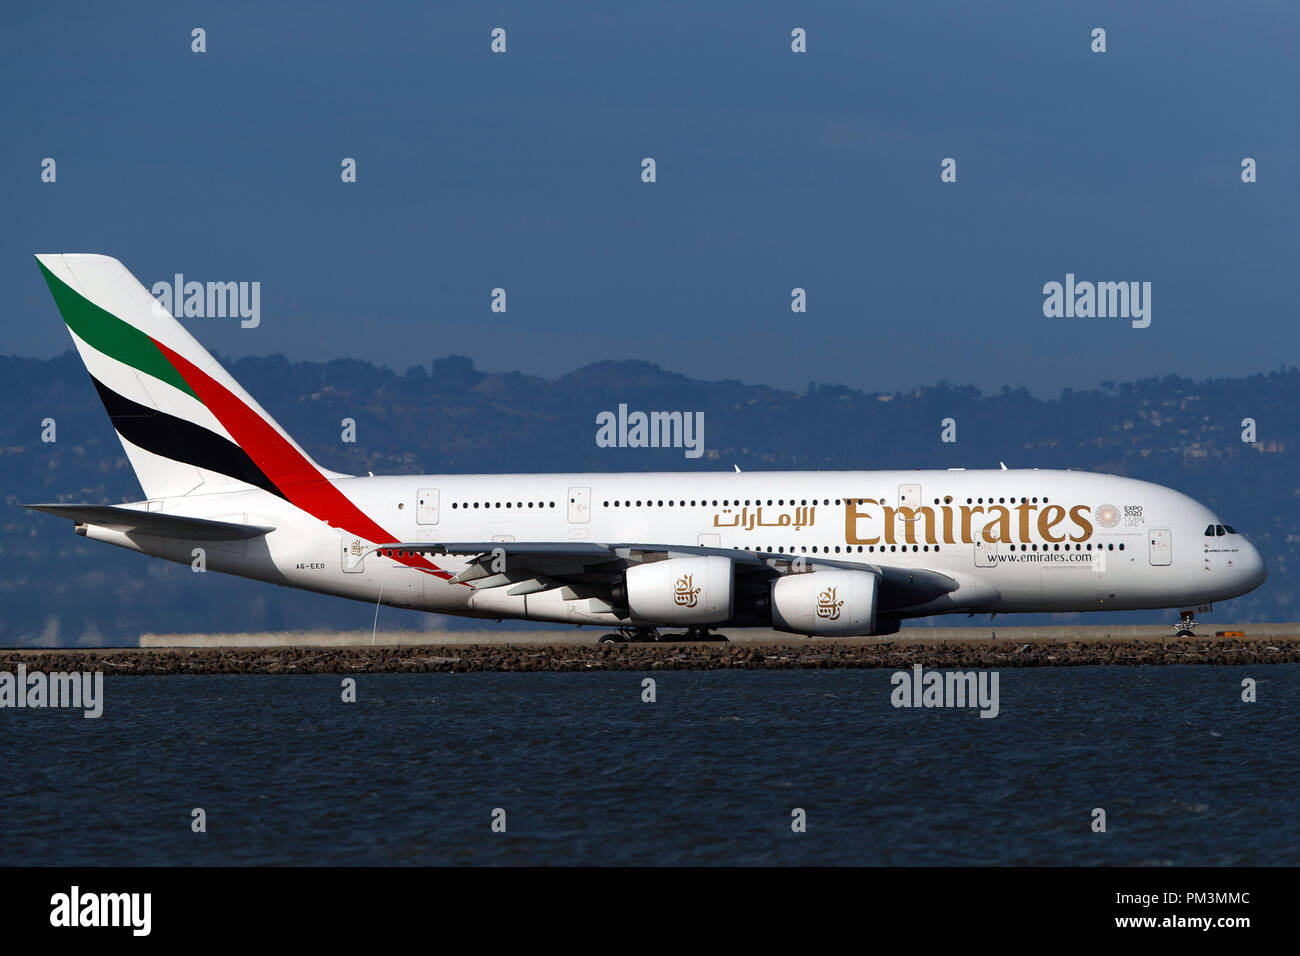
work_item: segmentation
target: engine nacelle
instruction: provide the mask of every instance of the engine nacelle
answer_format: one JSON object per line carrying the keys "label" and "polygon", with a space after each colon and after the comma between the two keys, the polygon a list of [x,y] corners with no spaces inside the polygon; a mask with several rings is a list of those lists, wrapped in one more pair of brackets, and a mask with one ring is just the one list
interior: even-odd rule
{"label": "engine nacelle", "polygon": [[782,631],[815,636],[866,636],[875,632],[878,587],[876,575],[863,571],[826,569],[805,573],[789,574],[778,579],[772,584],[771,603],[773,627]]}
{"label": "engine nacelle", "polygon": [[734,568],[731,559],[720,556],[700,556],[675,558],[633,566],[626,571],[626,597],[631,616],[636,620],[673,625],[700,625],[723,622],[732,616],[734,596]]}

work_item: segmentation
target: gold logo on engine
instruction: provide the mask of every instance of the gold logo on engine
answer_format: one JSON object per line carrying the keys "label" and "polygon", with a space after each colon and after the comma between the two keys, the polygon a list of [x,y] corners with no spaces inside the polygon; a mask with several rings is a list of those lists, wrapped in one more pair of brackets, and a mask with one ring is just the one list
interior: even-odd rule
{"label": "gold logo on engine", "polygon": [[676,581],[674,587],[674,602],[679,606],[690,608],[695,608],[698,603],[698,596],[701,589],[693,586],[693,574],[686,574]]}
{"label": "gold logo on engine", "polygon": [[829,587],[818,595],[816,612],[818,617],[828,620],[838,620],[840,616],[840,611],[844,604],[845,600],[837,600],[837,587]]}
{"label": "gold logo on engine", "polygon": [[359,557],[362,552],[362,548],[360,540],[355,538],[349,549],[352,556]]}

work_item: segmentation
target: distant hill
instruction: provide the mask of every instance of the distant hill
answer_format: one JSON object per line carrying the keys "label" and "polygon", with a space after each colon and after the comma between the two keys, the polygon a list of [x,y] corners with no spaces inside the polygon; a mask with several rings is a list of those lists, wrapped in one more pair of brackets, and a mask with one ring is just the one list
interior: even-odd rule
{"label": "distant hill", "polygon": [[[1197,382],[1170,375],[1042,400],[1007,386],[994,395],[944,382],[905,393],[866,393],[839,386],[811,384],[803,394],[737,382],[693,380],[641,361],[601,362],[552,380],[512,373],[481,373],[469,359],[450,355],[401,373],[355,360],[292,363],[278,356],[229,360],[224,365],[320,463],[351,474],[594,471],[835,469],[993,467],[1069,468],[1122,474],[1166,484],[1206,502],[1255,542],[1270,564],[1270,578],[1261,589],[1226,606],[1218,621],[1291,620],[1297,615],[1291,569],[1300,565],[1300,371],[1288,367],[1273,373]],[[1,643],[133,643],[141,632],[370,627],[374,607],[217,575],[205,575],[74,536],[69,523],[18,508],[25,500],[116,502],[140,499],[140,490],[80,361],[72,352],[51,360],[0,356],[0,472],[7,506],[0,515]],[[703,411],[705,455],[687,460],[680,449],[610,449],[596,446],[596,415],[623,402],[631,409]],[[473,627],[472,622],[384,609],[379,620],[397,626]],[[1242,421],[1249,416],[1257,422],[1257,443],[1241,442]],[[955,418],[958,442],[941,443],[941,421]],[[343,418],[356,420],[356,444],[341,442]],[[57,442],[41,443],[44,418],[56,420]],[[1134,623],[1173,619],[1155,612],[1121,615]],[[1007,623],[1031,623],[1045,616],[1011,618]]]}

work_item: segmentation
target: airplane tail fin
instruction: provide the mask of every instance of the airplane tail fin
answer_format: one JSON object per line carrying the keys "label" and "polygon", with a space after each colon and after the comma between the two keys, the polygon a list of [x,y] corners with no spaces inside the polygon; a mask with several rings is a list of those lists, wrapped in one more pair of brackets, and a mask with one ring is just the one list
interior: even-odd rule
{"label": "airplane tail fin", "polygon": [[253,486],[288,500],[288,487],[306,482],[318,482],[338,475],[323,471],[116,258],[90,254],[44,254],[36,257],[78,351],[107,410],[146,497],[155,498],[245,490]]}

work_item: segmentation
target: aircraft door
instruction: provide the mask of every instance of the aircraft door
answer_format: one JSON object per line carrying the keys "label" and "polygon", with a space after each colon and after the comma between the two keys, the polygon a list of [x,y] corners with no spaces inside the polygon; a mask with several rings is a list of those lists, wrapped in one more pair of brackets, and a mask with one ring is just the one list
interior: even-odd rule
{"label": "aircraft door", "polygon": [[1131,580],[1143,536],[1132,534],[1103,534],[1095,537],[1091,569],[1094,576],[1095,590],[1102,605],[1115,601],[1126,591],[1126,582]]}
{"label": "aircraft door", "polygon": [[363,552],[366,544],[356,537],[341,537],[341,567],[344,572],[357,573],[364,571],[364,563]]}
{"label": "aircraft door", "polygon": [[577,487],[568,489],[568,521],[573,524],[588,523],[590,519],[590,511],[591,489],[586,487]]}
{"label": "aircraft door", "polygon": [[1149,558],[1151,566],[1167,566],[1171,564],[1172,556],[1171,531],[1167,529],[1152,529],[1148,531],[1149,551]]}
{"label": "aircraft door", "polygon": [[423,525],[437,524],[439,519],[439,489],[425,489],[417,490],[417,523]]}
{"label": "aircraft door", "polygon": [[975,567],[982,568],[990,568],[996,565],[994,554],[999,546],[999,542],[990,542],[984,539],[983,530],[988,519],[986,515],[972,514],[970,521],[970,529]]}

